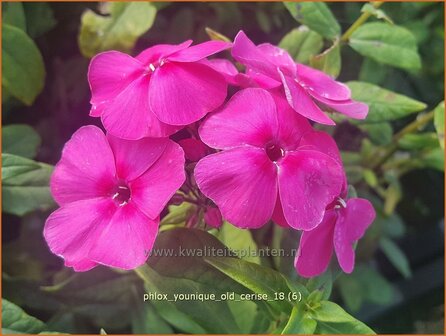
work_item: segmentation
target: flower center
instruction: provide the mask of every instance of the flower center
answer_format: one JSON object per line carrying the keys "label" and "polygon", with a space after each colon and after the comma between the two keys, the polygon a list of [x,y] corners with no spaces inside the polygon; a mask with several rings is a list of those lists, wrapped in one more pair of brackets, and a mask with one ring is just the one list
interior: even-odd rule
{"label": "flower center", "polygon": [[278,145],[274,143],[270,143],[265,146],[265,150],[267,155],[272,162],[275,162],[282,158],[284,155],[284,150]]}
{"label": "flower center", "polygon": [[130,201],[131,197],[131,191],[127,184],[124,182],[120,181],[116,187],[115,186],[114,192],[112,198],[119,206],[123,206],[127,204]]}

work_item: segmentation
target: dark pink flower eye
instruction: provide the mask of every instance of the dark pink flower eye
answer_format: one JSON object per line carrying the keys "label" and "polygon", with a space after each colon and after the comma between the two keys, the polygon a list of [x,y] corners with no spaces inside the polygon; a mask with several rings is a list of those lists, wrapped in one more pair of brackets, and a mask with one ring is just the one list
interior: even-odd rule
{"label": "dark pink flower eye", "polygon": [[276,162],[283,157],[285,153],[284,149],[280,147],[281,146],[275,143],[270,143],[265,146],[265,151],[269,158],[272,162]]}
{"label": "dark pink flower eye", "polygon": [[128,185],[123,181],[119,181],[119,183],[114,190],[112,198],[119,206],[123,206],[129,203],[129,202],[131,198],[131,191]]}

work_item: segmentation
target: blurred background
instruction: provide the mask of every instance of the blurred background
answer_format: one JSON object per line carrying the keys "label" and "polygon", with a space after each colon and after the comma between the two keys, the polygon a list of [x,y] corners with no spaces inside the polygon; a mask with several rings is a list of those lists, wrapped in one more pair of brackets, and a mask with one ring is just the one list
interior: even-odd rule
{"label": "blurred background", "polygon": [[[404,174],[400,181],[400,197],[395,211],[390,214],[379,211],[381,201],[376,197],[375,204],[379,212],[377,220],[358,247],[358,265],[351,276],[342,275],[335,282],[331,299],[379,333],[444,333],[444,172],[430,167],[421,167]],[[102,326],[109,333],[139,331],[151,332],[136,322],[131,313],[138,305],[131,289],[136,280],[130,274],[118,278],[115,272],[103,269],[77,275],[64,268],[60,259],[49,252],[42,236],[42,227],[51,209],[44,210],[2,213],[2,281],[3,297],[25,309],[28,313],[44,321],[54,330],[71,333],[97,333]],[[26,105],[3,90],[2,109],[2,125],[23,124],[31,125],[41,139],[34,159],[53,165],[58,161],[63,145],[80,126],[87,124],[100,125],[99,120],[88,116],[90,95],[87,76],[89,49],[87,32],[81,37],[81,19],[88,9],[99,15],[110,12],[107,3],[52,3],[23,3],[27,33],[34,41],[42,55],[46,74],[43,89],[32,104]],[[428,104],[426,111],[433,110],[444,97],[444,3],[384,3],[381,8],[393,22],[410,30],[415,35],[422,62],[422,70],[409,72],[362,57],[349,47],[342,48],[342,70],[338,79],[342,81],[358,80],[372,83]],[[282,3],[185,3],[157,3],[153,25],[137,39],[132,55],[157,43],[179,43],[187,39],[201,42],[209,39],[204,28],[209,27],[232,39],[241,28],[256,44],[264,42],[278,44],[286,34],[299,25]],[[371,136],[365,128],[341,121],[334,134],[341,149],[351,151],[361,151],[363,139]],[[359,17],[363,3],[337,3],[328,4],[344,31]],[[414,114],[391,122],[391,130],[396,131],[415,119]],[[8,8],[9,3],[2,3],[4,20],[16,20],[15,8]],[[293,277],[292,260],[284,260],[277,268]],[[254,240],[263,241],[268,228],[253,232]],[[371,139],[372,145],[380,145],[381,138]],[[293,248],[290,236],[283,242]]]}

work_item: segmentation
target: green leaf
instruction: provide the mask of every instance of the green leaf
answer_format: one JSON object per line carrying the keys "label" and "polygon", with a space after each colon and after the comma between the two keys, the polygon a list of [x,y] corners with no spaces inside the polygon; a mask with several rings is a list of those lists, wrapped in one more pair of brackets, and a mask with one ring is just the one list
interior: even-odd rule
{"label": "green leaf", "polygon": [[327,5],[322,2],[284,2],[284,4],[295,20],[307,26],[312,30],[329,39],[334,39],[341,33],[341,29],[339,24]]}
{"label": "green leaf", "polygon": [[31,127],[25,124],[15,124],[3,127],[2,138],[2,149],[3,153],[7,153],[16,155],[21,156],[27,158],[34,158],[40,145],[41,141],[39,134]]}
{"label": "green leaf", "polygon": [[401,249],[391,240],[385,237],[382,237],[379,242],[380,247],[388,259],[392,264],[405,278],[410,278],[411,274],[410,266],[407,258]]}
{"label": "green leaf", "polygon": [[348,309],[352,311],[357,311],[361,306],[363,302],[364,298],[362,287],[359,281],[355,277],[347,275],[342,275],[336,283],[338,287],[343,300]]}
{"label": "green leaf", "polygon": [[440,144],[441,148],[445,149],[444,148],[444,133],[445,119],[444,121],[445,115],[445,105],[443,100],[435,109],[434,112],[434,123],[438,137]]}
{"label": "green leaf", "polygon": [[415,150],[428,149],[435,148],[439,146],[437,134],[432,132],[427,132],[423,133],[415,134],[411,133],[405,134],[398,142],[399,146],[404,149],[409,150]]}
{"label": "green leaf", "polygon": [[240,229],[227,222],[224,222],[217,235],[217,236],[224,245],[234,252],[235,255],[242,259],[253,263],[260,264],[260,258],[257,252],[257,245],[253,239],[250,231],[245,229]]}
{"label": "green leaf", "polygon": [[47,209],[53,206],[54,202],[51,195],[49,187],[49,181],[52,170],[52,166],[10,154],[4,153],[2,156],[2,189],[3,209],[5,212],[21,216],[31,211],[39,209]]}
{"label": "green leaf", "polygon": [[393,24],[393,22],[389,16],[381,9],[379,9],[375,7],[371,4],[370,3],[366,3],[361,9],[361,12],[364,13],[368,13],[374,16],[378,19],[381,19],[388,22],[388,23]]}
{"label": "green leaf", "polygon": [[361,124],[358,125],[361,130],[367,133],[372,143],[376,145],[387,145],[392,141],[393,131],[391,124],[387,122],[383,122],[379,123]]}
{"label": "green leaf", "polygon": [[25,13],[23,8],[23,4],[19,2],[3,2],[2,5],[2,20],[3,24],[7,24],[18,28],[26,32],[26,20]]}
{"label": "green leaf", "polygon": [[[174,305],[176,309],[185,314],[205,331],[212,333],[239,333],[240,331],[236,322],[230,311],[226,301],[207,300],[201,301],[197,299],[181,300],[175,300],[175,294],[194,294],[198,293],[202,295],[209,294],[214,294],[220,298],[221,292],[215,289],[215,286],[209,285],[204,285],[191,280],[166,277],[161,275],[146,265],[138,269],[138,273],[145,283],[147,293],[160,293],[167,294],[170,300],[174,300]],[[162,317],[166,319],[162,312],[158,311]],[[183,330],[190,333],[193,330]],[[162,300],[166,303],[171,301]],[[219,319],[214,319],[216,315]]]}
{"label": "green leaf", "polygon": [[79,46],[83,55],[87,57],[91,57],[100,52],[113,49],[128,52],[133,48],[138,38],[150,29],[153,24],[156,14],[156,7],[149,2],[112,2],[110,5],[110,16],[97,15],[93,11],[88,10],[82,15],[79,39]]}
{"label": "green leaf", "polygon": [[298,28],[292,30],[283,37],[279,44],[279,47],[285,49],[293,58],[296,62],[301,63],[308,64],[311,56],[317,55],[321,50],[323,46],[323,40],[322,36],[315,32],[311,30],[306,26],[303,25]]}
{"label": "green leaf", "polygon": [[291,310],[291,305],[289,301],[275,300],[275,293],[282,292],[286,295],[290,292],[285,279],[280,273],[266,267],[251,263],[235,258],[222,258],[215,257],[213,258],[206,258],[207,262],[228,276],[252,291],[258,294],[266,294],[268,298],[268,303],[279,312],[286,312]]}
{"label": "green leaf", "polygon": [[131,324],[132,328],[132,333],[137,334],[173,334],[173,330],[167,322],[163,320],[156,310],[153,305],[147,302],[139,303],[137,311],[132,314],[132,320]]}
{"label": "green leaf", "polygon": [[282,332],[282,334],[313,334],[315,330],[317,325],[317,321],[313,319],[307,311],[304,303],[299,303],[293,307],[290,317],[287,323]]}
{"label": "green leaf", "polygon": [[169,211],[167,215],[163,217],[161,221],[161,225],[175,224],[179,224],[184,223],[191,214],[195,211],[196,207],[194,204],[188,202],[184,202],[179,205],[170,205],[168,208]]}
{"label": "green leaf", "polygon": [[44,85],[45,73],[44,65],[42,57],[36,45],[26,33],[19,28],[2,23],[2,86],[7,89],[8,93],[27,105],[31,105],[37,96],[42,90]]}
{"label": "green leaf", "polygon": [[27,31],[29,35],[33,38],[39,37],[55,27],[56,21],[52,10],[49,4],[44,2],[38,2],[32,3],[28,2],[23,4],[26,18],[27,27]]}
{"label": "green leaf", "polygon": [[417,50],[416,40],[413,34],[405,28],[380,22],[374,22],[372,23],[367,23],[359,27],[350,37],[349,44],[351,47],[362,55],[370,58],[378,62],[390,65],[407,70],[417,70],[421,68],[421,60]]}
{"label": "green leaf", "polygon": [[375,334],[373,330],[346,312],[339,306],[333,302],[325,301],[321,301],[320,306],[313,311],[311,315],[317,322],[317,327],[315,331],[316,334]]}
{"label": "green leaf", "polygon": [[41,321],[29,315],[19,307],[5,299],[2,299],[2,334],[36,334],[45,330],[46,330],[45,324]]}
{"label": "green leaf", "polygon": [[442,148],[438,147],[438,148],[430,150],[424,153],[422,153],[420,157],[416,160],[420,168],[430,168],[435,169],[440,171],[444,171],[444,152]]}
{"label": "green leaf", "polygon": [[364,122],[370,123],[374,123],[395,120],[423,110],[426,108],[426,104],[416,100],[369,83],[354,81],[352,81],[347,83],[352,92],[352,98],[365,103],[369,105],[369,114]]}
{"label": "green leaf", "polygon": [[319,55],[313,56],[310,59],[310,65],[315,68],[321,70],[329,75],[336,78],[339,74],[341,69],[341,62],[340,47],[339,42],[337,39],[332,46]]}
{"label": "green leaf", "polygon": [[366,299],[371,302],[384,305],[390,303],[394,297],[395,293],[393,288],[391,284],[379,273],[373,269],[364,265],[358,265],[350,276],[352,276],[360,282],[362,287],[362,291]]}
{"label": "green leaf", "polygon": [[373,60],[369,58],[364,58],[361,67],[359,74],[359,81],[367,82],[378,85],[382,84],[385,80],[387,76],[389,71],[389,67]]}

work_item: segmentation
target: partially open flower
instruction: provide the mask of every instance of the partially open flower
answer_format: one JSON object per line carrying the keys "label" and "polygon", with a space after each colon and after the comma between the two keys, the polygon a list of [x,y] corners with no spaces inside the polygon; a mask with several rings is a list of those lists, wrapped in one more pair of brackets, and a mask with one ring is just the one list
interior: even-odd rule
{"label": "partially open flower", "polygon": [[321,110],[321,106],[356,119],[363,119],[367,116],[368,108],[366,104],[352,100],[350,89],[344,84],[334,80],[323,72],[301,64],[296,64],[288,53],[282,49],[267,43],[256,46],[241,30],[233,41],[232,56],[247,67],[247,74],[261,87],[268,89],[281,88],[282,95],[286,98],[291,107],[298,113],[313,121],[324,124],[334,125],[333,121]]}
{"label": "partially open flower", "polygon": [[66,266],[72,267],[77,271],[86,271],[100,264],[123,269],[134,269],[145,262],[151,250],[158,231],[159,215],[171,197],[185,180],[184,165],[184,155],[180,146],[168,139],[156,139],[146,138],[136,141],[123,140],[105,134],[96,126],[86,126],[79,129],[66,144],[63,150],[61,159],[55,168],[51,181],[51,191],[60,208],[53,212],[46,221],[44,232],[45,238],[52,252],[63,258]]}

